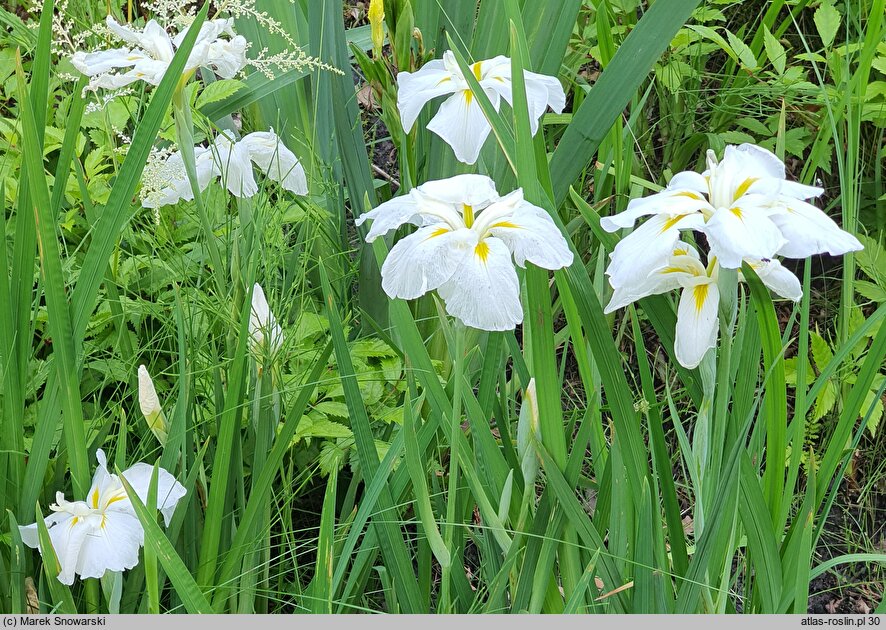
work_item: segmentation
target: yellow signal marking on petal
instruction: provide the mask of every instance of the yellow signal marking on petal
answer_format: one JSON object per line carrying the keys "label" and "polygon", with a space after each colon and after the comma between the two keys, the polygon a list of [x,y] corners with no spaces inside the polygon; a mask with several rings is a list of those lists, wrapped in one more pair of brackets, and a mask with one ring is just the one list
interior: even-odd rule
{"label": "yellow signal marking on petal", "polygon": [[465,226],[468,228],[471,228],[474,222],[475,218],[473,208],[471,205],[463,204],[463,214]]}
{"label": "yellow signal marking on petal", "polygon": [[432,238],[438,237],[449,232],[449,228],[444,228],[440,227],[442,228],[438,228],[431,233],[426,240],[428,240]]}
{"label": "yellow signal marking on petal", "polygon": [[659,234],[662,234],[674,227],[681,219],[689,215],[679,215],[667,220],[660,230]]}
{"label": "yellow signal marking on petal", "polygon": [[92,498],[92,507],[96,509],[98,508],[99,502],[99,497],[100,497],[98,488],[97,488],[93,491]]}
{"label": "yellow signal marking on petal", "polygon": [[79,521],[79,517],[75,516],[71,519],[71,525],[72,527],[78,523]]}
{"label": "yellow signal marking on petal", "polygon": [[489,229],[500,228],[519,229],[523,229],[522,226],[516,224],[512,222],[504,220],[506,221],[500,221],[495,223],[491,225]]}
{"label": "yellow signal marking on petal", "polygon": [[465,90],[464,92],[464,96],[466,103],[469,107],[472,102],[473,98],[473,93],[469,90]]}
{"label": "yellow signal marking on petal", "polygon": [[125,491],[121,492],[107,501],[106,507],[116,502],[121,501],[127,498]]}
{"label": "yellow signal marking on petal", "polygon": [[482,73],[481,67],[483,62],[481,61],[475,63],[471,66],[473,73],[478,83],[481,79]]}
{"label": "yellow signal marking on petal", "polygon": [[735,191],[733,201],[737,200],[745,194],[748,190],[759,178],[749,177],[742,182]]}
{"label": "yellow signal marking on petal", "polygon": [[688,249],[682,248],[677,248],[673,250],[673,256],[677,256],[688,255],[689,253]]}
{"label": "yellow signal marking on petal", "polygon": [[101,521],[100,526],[101,529],[105,529],[106,523],[106,517],[103,513]]}
{"label": "yellow signal marking on petal", "polygon": [[700,314],[706,301],[708,295],[710,284],[701,284],[693,288],[693,295],[695,302],[696,313]]}
{"label": "yellow signal marking on petal", "polygon": [[485,265],[487,261],[490,249],[488,245],[482,241],[476,245],[475,249],[475,253]]}
{"label": "yellow signal marking on petal", "polygon": [[730,212],[734,214],[738,219],[743,220],[743,214],[741,208],[737,207],[730,208]]}
{"label": "yellow signal marking on petal", "polygon": [[674,194],[674,196],[685,197],[702,202],[703,198],[699,194],[692,192],[685,191]]}

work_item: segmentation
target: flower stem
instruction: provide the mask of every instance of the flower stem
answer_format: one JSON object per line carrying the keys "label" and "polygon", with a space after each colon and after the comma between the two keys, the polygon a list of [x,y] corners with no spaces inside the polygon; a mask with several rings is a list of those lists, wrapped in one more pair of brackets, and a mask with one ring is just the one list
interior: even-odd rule
{"label": "flower stem", "polygon": [[[464,348],[465,330],[463,325],[459,322],[454,322],[454,334],[453,367],[450,377],[455,379],[453,385],[452,412],[450,420],[450,472],[447,497],[446,529],[445,544],[451,559],[455,558],[453,539],[457,524],[457,511],[458,507],[457,492],[459,480],[459,433],[461,429],[461,402],[464,365]],[[438,612],[445,613],[451,612],[451,568],[454,562],[450,562],[449,566],[442,568],[442,585],[441,602]]]}

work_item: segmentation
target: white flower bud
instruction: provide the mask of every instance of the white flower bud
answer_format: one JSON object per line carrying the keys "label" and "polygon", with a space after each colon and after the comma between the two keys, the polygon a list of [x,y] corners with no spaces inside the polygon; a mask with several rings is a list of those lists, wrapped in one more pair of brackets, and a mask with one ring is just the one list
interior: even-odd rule
{"label": "white flower bud", "polygon": [[139,403],[141,411],[144,416],[151,431],[162,445],[165,445],[168,433],[166,421],[156,390],[150,375],[144,365],[138,367],[139,395]]}
{"label": "white flower bud", "polygon": [[521,468],[525,485],[534,483],[538,468],[538,459],[535,449],[536,445],[541,443],[541,434],[539,422],[539,413],[536,392],[535,381],[533,377],[523,392],[523,399],[519,415],[517,435],[517,449],[521,464]]}

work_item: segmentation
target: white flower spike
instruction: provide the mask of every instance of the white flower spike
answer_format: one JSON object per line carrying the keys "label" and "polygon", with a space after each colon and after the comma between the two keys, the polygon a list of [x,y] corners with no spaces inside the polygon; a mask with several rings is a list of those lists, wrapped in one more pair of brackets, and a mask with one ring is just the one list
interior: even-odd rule
{"label": "white flower spike", "polygon": [[369,218],[374,221],[366,238],[369,243],[380,235],[407,223],[418,225],[418,230],[394,244],[382,267],[382,287],[391,298],[414,299],[430,291],[437,290],[449,313],[471,327],[490,331],[511,330],[523,320],[518,278],[513,262],[522,267],[527,261],[546,269],[555,270],[571,265],[573,257],[566,240],[546,211],[525,201],[521,189],[500,198],[491,179],[480,175],[460,175],[448,179],[431,181],[414,189],[407,195],[395,198],[360,216],[356,221],[359,226]]}
{"label": "white flower spike", "polygon": [[[438,135],[451,146],[458,160],[468,164],[474,164],[491,129],[490,125],[473,95],[451,51],[447,51],[441,60],[432,60],[414,73],[403,71],[398,74],[398,105],[404,130],[409,133],[425,104],[437,96],[451,95],[441,106],[427,128]],[[557,113],[561,113],[566,103],[565,94],[561,85],[555,77],[524,71],[525,83],[532,135],[537,132],[539,120],[548,106]],[[512,105],[511,61],[508,57],[498,56],[492,59],[479,61],[471,65],[471,71],[497,111],[502,97]]]}
{"label": "white flower spike", "polygon": [[[675,355],[680,364],[690,369],[698,366],[707,351],[716,346],[719,324],[718,312],[719,294],[717,283],[720,265],[713,257],[707,266],[703,265],[697,252],[689,243],[677,242],[664,263],[651,271],[647,277],[635,285],[616,287],[611,300],[603,312],[609,313],[650,295],[666,293],[676,289],[682,290],[678,308],[675,341]],[[802,297],[802,289],[797,278],[774,259],[744,259],[758,274],[763,284],[780,296],[796,301]],[[743,280],[740,271],[738,279]]]}
{"label": "white flower spike", "polygon": [[271,311],[262,288],[257,282],[253,287],[252,304],[249,323],[250,345],[253,353],[260,355],[263,350],[272,354],[276,352],[282,347],[283,339],[282,330]]}
{"label": "white flower spike", "polygon": [[[87,89],[117,89],[140,80],[153,85],[159,85],[177,49],[181,44],[187,32],[183,31],[171,38],[165,28],[154,20],[149,20],[142,30],[119,24],[110,15],[105,19],[110,32],[122,42],[131,46],[90,52],[76,51],[71,59],[72,65],[83,74],[91,78]],[[245,38],[234,33],[232,19],[207,20],[201,27],[185,67],[186,74],[202,66],[211,68],[220,76],[227,79],[233,78],[248,63],[245,54],[248,44]]]}
{"label": "white flower spike", "polygon": [[[130,500],[119,477],[108,472],[106,457],[101,449],[96,454],[99,464],[85,501],[67,502],[61,492],[56,494],[56,504],[51,506],[52,513],[45,520],[51,542],[61,567],[58,578],[63,584],[71,585],[78,574],[81,579],[102,577],[106,571],[122,571],[138,565],[139,548],[143,545],[144,533]],[[157,488],[158,506],[168,526],[178,502],[187,492],[170,473],[160,468]],[[122,473],[142,502],[147,502],[148,493],[153,467],[143,463],[137,463]],[[37,527],[35,523],[19,527],[24,544],[39,549]]]}
{"label": "white flower spike", "polygon": [[632,200],[624,212],[601,220],[602,227],[611,232],[632,226],[639,217],[651,216],[642,226],[620,241],[611,255],[612,261],[608,272],[614,288],[636,286],[667,257],[679,239],[681,230],[690,229],[703,232],[707,237],[712,254],[724,268],[739,268],[744,259],[770,259],[776,255],[801,258],[825,252],[836,255],[861,249],[861,243],[852,235],[842,230],[826,215],[805,200],[822,195],[822,189],[786,180],[784,163],[770,152],[752,144],[727,147],[722,161],[717,162],[712,151],[708,152],[708,170],[700,174],[688,171],[675,174],[664,191],[645,198]]}

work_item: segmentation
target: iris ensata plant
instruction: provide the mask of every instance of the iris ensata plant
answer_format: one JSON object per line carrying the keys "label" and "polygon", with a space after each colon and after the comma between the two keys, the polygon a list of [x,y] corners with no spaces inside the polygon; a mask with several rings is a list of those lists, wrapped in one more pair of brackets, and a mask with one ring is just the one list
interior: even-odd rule
{"label": "iris ensata plant", "polygon": [[411,190],[409,194],[391,199],[357,218],[357,226],[370,219],[374,221],[365,239],[370,243],[379,236],[408,223],[419,226],[415,232],[399,240],[390,251],[381,269],[383,289],[390,298],[415,299],[435,289],[443,300],[447,312],[468,326],[489,331],[510,330],[523,321],[519,281],[513,262],[523,268],[527,261],[548,270],[562,269],[572,263],[573,255],[564,237],[547,212],[524,199],[521,188],[501,197],[492,179],[481,175],[460,175],[451,178],[428,182]]}
{"label": "iris ensata plant", "polygon": [[[411,130],[423,107],[437,96],[452,95],[443,102],[427,128],[442,138],[453,150],[457,159],[465,164],[474,164],[486,139],[491,131],[491,127],[460,69],[452,51],[446,51],[442,59],[430,61],[414,73],[403,71],[397,75],[398,90],[397,103],[403,128],[407,133]],[[566,103],[564,90],[556,77],[524,71],[525,88],[528,103],[531,131],[533,135],[537,132],[540,118],[549,106],[556,113],[561,113]],[[471,71],[497,111],[502,97],[508,104],[513,105],[511,60],[507,57],[498,56],[491,59],[478,61],[471,65]]]}
{"label": "iris ensata plant", "polygon": [[[717,269],[739,269],[744,261],[758,271],[763,282],[784,297],[799,299],[798,281],[775,260],[775,256],[802,258],[821,253],[838,255],[862,249],[860,242],[807,200],[820,196],[824,189],[787,180],[783,162],[767,150],[751,144],[726,147],[724,158],[719,163],[711,150],[707,155],[708,169],[701,173],[687,171],[676,174],[663,192],[631,201],[624,212],[601,220],[602,227],[611,232],[630,227],[641,217],[649,217],[642,225],[623,238],[615,247],[606,272],[615,294],[607,310],[612,311],[648,295],[665,292],[678,287],[691,288],[691,299],[684,294],[678,311],[677,360],[686,367],[697,367],[707,349],[715,346],[717,304],[720,296],[717,286]],[[682,231],[697,231],[704,234],[709,245],[708,265],[702,265],[696,251],[679,245]]]}
{"label": "iris ensata plant", "polygon": [[[105,453],[100,448],[97,452],[98,467],[85,500],[67,501],[62,492],[56,493],[56,503],[49,507],[53,512],[44,519],[51,542],[61,568],[58,578],[63,584],[71,585],[78,574],[81,579],[102,577],[106,571],[120,572],[135,567],[139,560],[139,550],[144,542],[144,531],[119,476],[108,472]],[[168,527],[177,504],[186,495],[186,489],[168,472],[160,467],[157,482],[157,505],[151,507],[160,510]],[[154,468],[146,463],[137,463],[121,473],[142,501],[147,504],[149,487]],[[19,527],[23,543],[30,547],[39,549],[38,526],[34,524]]]}
{"label": "iris ensata plant", "polygon": [[[211,181],[219,177],[230,193],[236,197],[253,197],[259,189],[253,173],[253,165],[271,180],[279,183],[284,189],[299,195],[308,195],[308,186],[305,170],[293,152],[285,146],[272,128],[269,132],[253,132],[236,141],[223,131],[206,146],[199,145],[193,146],[197,188],[201,192],[206,189]],[[149,164],[145,169],[142,192],[142,207],[154,208],[194,199],[194,191],[188,176],[181,151],[173,151],[165,158]]]}

